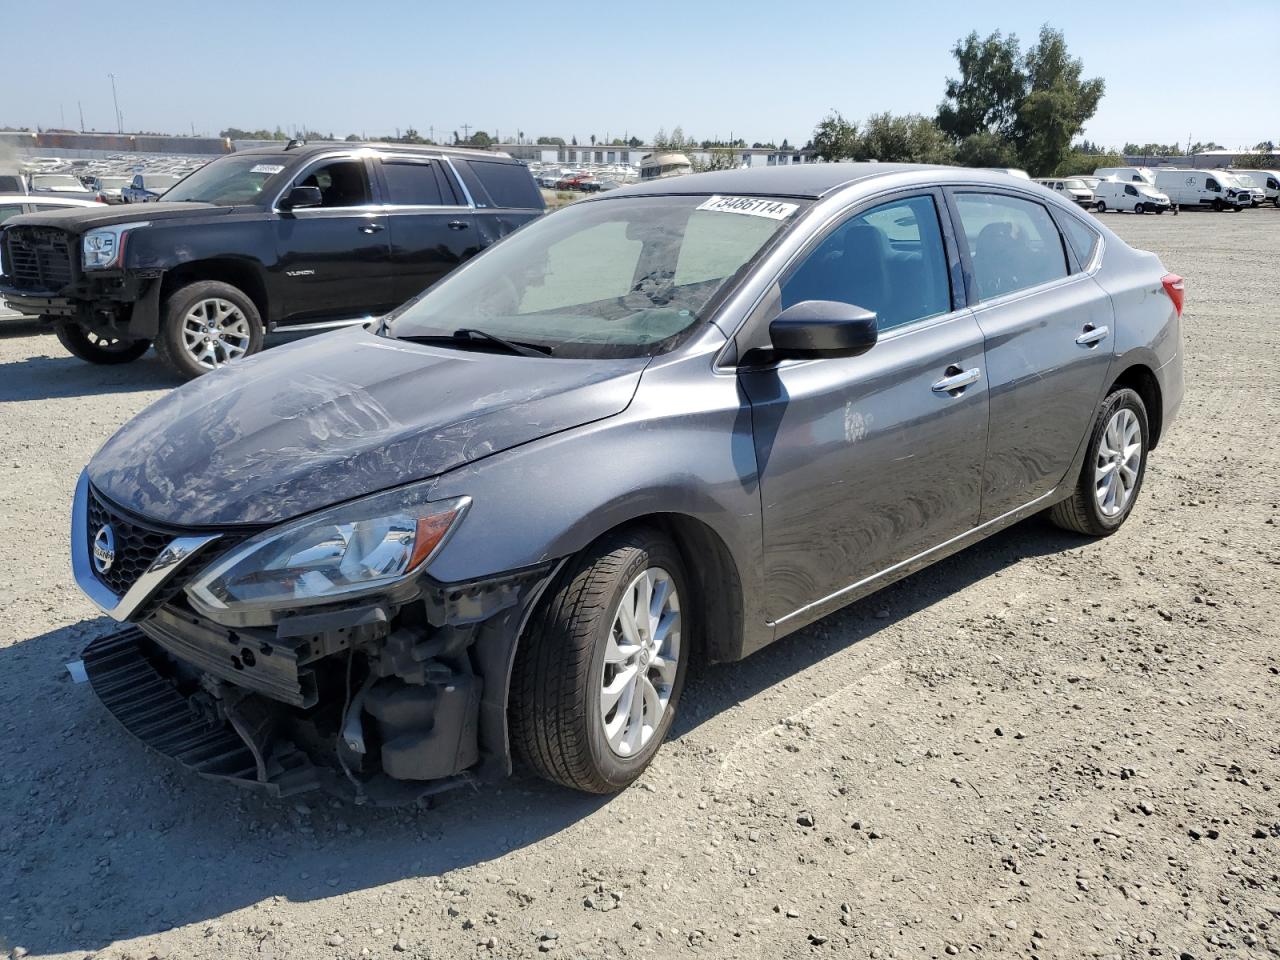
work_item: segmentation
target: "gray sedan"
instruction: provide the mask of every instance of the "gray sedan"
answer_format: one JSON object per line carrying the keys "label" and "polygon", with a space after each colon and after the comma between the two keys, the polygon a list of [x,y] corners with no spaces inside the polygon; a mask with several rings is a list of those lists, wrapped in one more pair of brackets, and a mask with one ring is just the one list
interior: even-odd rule
{"label": "gray sedan", "polygon": [[86,649],[82,667],[101,698],[128,729],[198,772],[285,795],[323,786],[387,804],[508,773],[517,758],[548,779],[588,792],[618,791],[642,773],[672,726],[690,660],[735,661],[847,604],[1036,512],[1083,536],[1108,536],[1134,510],[1149,455],[1168,431],[1182,396],[1182,282],[1067,201],[1005,174],[951,168],[839,164],[715,173],[643,183],[575,204],[520,229],[369,330],[355,329],[274,349],[180,388],[124,426],[91,460],[77,488],[71,548],[78,583],[125,628]]}

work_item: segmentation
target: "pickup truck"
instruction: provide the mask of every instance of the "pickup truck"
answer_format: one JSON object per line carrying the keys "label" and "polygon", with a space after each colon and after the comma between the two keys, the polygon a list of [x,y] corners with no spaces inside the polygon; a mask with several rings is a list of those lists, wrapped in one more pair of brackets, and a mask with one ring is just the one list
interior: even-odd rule
{"label": "pickup truck", "polygon": [[60,342],[74,355],[92,363],[115,364],[137,360],[153,343],[161,360],[187,380],[262,350],[265,334],[272,329],[315,330],[367,322],[413,298],[470,257],[546,210],[528,168],[503,153],[390,144],[306,144],[292,140],[288,145],[236,152],[207,164],[172,187],[160,202],[24,215],[8,220],[0,237],[0,297],[20,313],[53,322]]}

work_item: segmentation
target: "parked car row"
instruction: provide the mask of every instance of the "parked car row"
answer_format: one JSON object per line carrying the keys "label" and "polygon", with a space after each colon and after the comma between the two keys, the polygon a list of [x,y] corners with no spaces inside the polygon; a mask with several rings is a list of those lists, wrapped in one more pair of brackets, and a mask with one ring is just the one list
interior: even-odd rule
{"label": "parked car row", "polygon": [[1106,207],[1110,209],[1132,209],[1141,202],[1148,210],[1153,192],[1165,197],[1168,203],[1183,209],[1193,208],[1235,212],[1248,207],[1258,207],[1269,200],[1280,208],[1280,172],[1248,169],[1188,169],[1172,167],[1108,167],[1095,170],[1096,176],[1134,186],[1138,194],[1126,190],[1126,199],[1116,196],[1117,203]]}

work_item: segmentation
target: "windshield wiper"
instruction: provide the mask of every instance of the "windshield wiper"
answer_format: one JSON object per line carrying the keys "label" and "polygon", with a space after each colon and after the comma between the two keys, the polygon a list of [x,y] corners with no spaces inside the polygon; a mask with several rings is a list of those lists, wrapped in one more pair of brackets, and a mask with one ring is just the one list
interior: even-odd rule
{"label": "windshield wiper", "polygon": [[412,342],[429,343],[437,342],[454,343],[474,343],[481,342],[490,343],[501,347],[510,353],[528,357],[540,358],[548,356],[553,352],[551,347],[524,343],[509,340],[475,328],[460,328],[450,335],[406,335],[398,338]]}

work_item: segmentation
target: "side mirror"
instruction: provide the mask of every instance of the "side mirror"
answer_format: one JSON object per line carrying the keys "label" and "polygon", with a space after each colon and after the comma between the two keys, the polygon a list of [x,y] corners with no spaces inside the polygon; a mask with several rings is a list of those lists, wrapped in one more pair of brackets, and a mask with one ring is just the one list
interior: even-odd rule
{"label": "side mirror", "polygon": [[281,210],[289,210],[318,207],[322,205],[323,199],[320,189],[314,186],[295,186],[279,201],[278,205]]}
{"label": "side mirror", "polygon": [[775,359],[808,359],[858,356],[873,348],[878,338],[876,314],[861,307],[841,302],[818,300],[799,302],[784,310],[770,323],[769,331]]}

